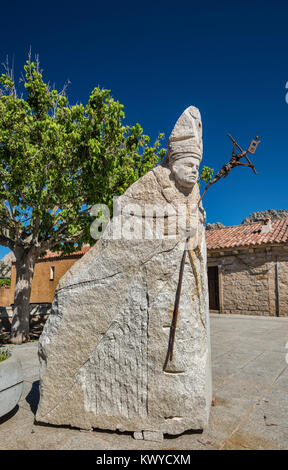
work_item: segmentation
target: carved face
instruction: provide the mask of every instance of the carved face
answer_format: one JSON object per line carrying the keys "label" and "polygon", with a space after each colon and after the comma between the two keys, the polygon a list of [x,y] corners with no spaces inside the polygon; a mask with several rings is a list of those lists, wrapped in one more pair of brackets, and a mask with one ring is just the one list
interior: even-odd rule
{"label": "carved face", "polygon": [[199,164],[200,163],[199,158],[192,155],[188,155],[184,157],[179,159],[178,159],[172,163],[171,169],[173,173],[178,184],[184,187],[184,188],[191,189],[198,180],[198,176]]}

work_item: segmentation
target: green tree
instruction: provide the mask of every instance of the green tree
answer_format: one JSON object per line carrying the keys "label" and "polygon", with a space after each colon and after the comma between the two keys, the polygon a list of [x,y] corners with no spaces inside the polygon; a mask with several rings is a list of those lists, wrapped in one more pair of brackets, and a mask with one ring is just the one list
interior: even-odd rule
{"label": "green tree", "polygon": [[14,253],[16,260],[16,282],[13,317],[11,331],[11,342],[19,344],[28,339],[29,331],[29,302],[35,262],[46,250],[74,251],[84,242],[91,242],[89,231],[91,220],[89,209],[93,204],[103,203],[112,208],[113,196],[122,194],[131,184],[153,167],[164,157],[165,150],[160,148],[161,133],[153,145],[149,145],[149,137],[144,134],[140,125],[131,126],[123,125],[124,114],[122,105],[111,97],[109,90],[94,88],[86,106],[79,104],[70,106],[64,89],[60,92],[45,83],[37,59],[34,63],[30,57],[24,68],[25,72],[23,77],[24,97],[18,96],[13,77],[7,66],[0,80],[0,244],[9,247]]}

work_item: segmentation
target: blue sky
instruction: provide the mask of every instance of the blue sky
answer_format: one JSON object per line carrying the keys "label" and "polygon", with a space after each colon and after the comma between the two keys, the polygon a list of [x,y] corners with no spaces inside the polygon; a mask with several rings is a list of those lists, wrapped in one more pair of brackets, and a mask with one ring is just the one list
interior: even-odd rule
{"label": "blue sky", "polygon": [[[283,1],[196,2],[192,1],[164,2],[112,2],[84,1],[75,3],[63,1],[44,4],[31,0],[27,3],[16,1],[12,5],[6,2],[1,5],[1,31],[0,54],[1,62],[8,56],[14,59],[16,75],[20,73],[31,45],[33,54],[38,52],[45,79],[60,88],[69,79],[68,95],[71,103],[86,102],[92,89],[97,86],[110,89],[113,97],[125,105],[126,120],[128,124],[140,123],[146,133],[154,140],[159,132],[165,132],[164,147],[175,122],[184,109],[190,105],[198,106],[202,114],[204,147],[203,163],[217,170],[231,158],[231,144],[226,133],[231,133],[244,148],[258,134],[262,141],[254,157],[258,175],[245,168],[237,168],[224,180],[211,187],[204,199],[208,222],[220,221],[226,225],[238,224],[251,213],[258,210],[288,208],[287,183],[288,166],[287,143],[288,104],[285,99],[288,79],[288,3]],[[0,247],[0,257],[9,250]]]}

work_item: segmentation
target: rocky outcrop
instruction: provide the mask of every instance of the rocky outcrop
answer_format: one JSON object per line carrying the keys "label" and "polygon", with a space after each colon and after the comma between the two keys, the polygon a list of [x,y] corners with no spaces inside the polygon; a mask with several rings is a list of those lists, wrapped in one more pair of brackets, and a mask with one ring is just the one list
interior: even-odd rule
{"label": "rocky outcrop", "polygon": [[211,230],[216,229],[225,228],[225,225],[220,222],[216,222],[214,223],[207,223],[206,226],[206,230]]}
{"label": "rocky outcrop", "polygon": [[273,220],[274,219],[278,219],[284,217],[288,217],[288,210],[284,209],[278,210],[270,209],[268,210],[254,212],[247,217],[242,221],[242,224],[248,224],[254,222],[258,222],[269,217]]}
{"label": "rocky outcrop", "polygon": [[11,251],[3,257],[0,261],[0,279],[3,278],[11,278],[11,267],[13,259],[15,259],[15,257],[12,251]]}

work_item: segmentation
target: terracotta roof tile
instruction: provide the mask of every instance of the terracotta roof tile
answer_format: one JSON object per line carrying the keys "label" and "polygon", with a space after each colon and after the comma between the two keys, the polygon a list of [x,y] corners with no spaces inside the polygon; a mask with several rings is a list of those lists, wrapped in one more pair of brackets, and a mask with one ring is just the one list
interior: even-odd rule
{"label": "terracotta roof tile", "polygon": [[[67,257],[72,256],[84,255],[85,253],[89,251],[91,247],[88,245],[83,245],[81,250],[76,251],[69,254],[67,254],[63,255],[60,251],[57,252],[53,252],[49,250],[47,250],[45,256],[44,256],[38,259],[41,261],[42,260],[47,260],[53,258],[58,259]],[[16,259],[14,258],[11,263],[15,263]]]}
{"label": "terracotta roof tile", "polygon": [[62,255],[63,254],[59,251],[60,252],[53,252],[49,250],[47,250],[45,256],[39,259],[54,258],[60,258],[68,256],[81,255],[83,255],[90,250],[91,247],[86,245],[84,245],[81,250],[76,251],[68,254]]}
{"label": "terracotta roof tile", "polygon": [[230,248],[242,246],[269,244],[286,243],[288,242],[288,217],[272,220],[272,229],[267,233],[261,233],[262,222],[258,222],[216,229],[206,230],[206,242],[208,250],[215,250],[223,248]]}

